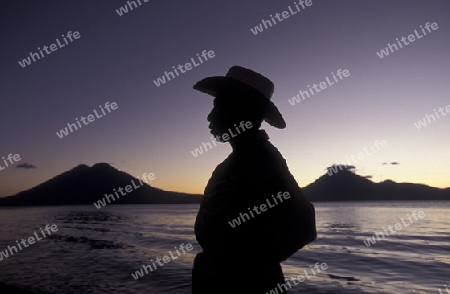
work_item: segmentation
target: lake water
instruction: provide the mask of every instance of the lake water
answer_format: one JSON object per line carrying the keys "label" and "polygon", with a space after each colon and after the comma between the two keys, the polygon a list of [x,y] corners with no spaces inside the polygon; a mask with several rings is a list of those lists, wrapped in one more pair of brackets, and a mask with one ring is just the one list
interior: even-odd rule
{"label": "lake water", "polygon": [[[56,224],[59,231],[0,261],[0,282],[41,293],[190,293],[191,268],[195,254],[202,250],[195,240],[193,228],[199,205],[111,205],[98,210],[93,206],[71,206],[0,209],[0,251],[5,251],[8,246],[17,245],[15,240],[26,239],[32,236],[47,224]],[[450,284],[450,202],[417,202],[315,203],[318,237],[316,241],[298,252],[282,264],[286,280],[291,281],[306,270],[310,277],[290,289],[289,293],[440,293],[447,293],[444,286]],[[157,257],[163,257],[183,244],[193,244],[193,250],[184,254],[136,280],[130,275]],[[410,226],[405,226],[386,237],[367,247],[364,242],[376,232],[390,232],[387,228],[401,222],[401,218]],[[309,268],[317,262],[327,264],[328,268],[313,276]],[[423,212],[425,216],[416,220],[411,215],[414,210]]]}

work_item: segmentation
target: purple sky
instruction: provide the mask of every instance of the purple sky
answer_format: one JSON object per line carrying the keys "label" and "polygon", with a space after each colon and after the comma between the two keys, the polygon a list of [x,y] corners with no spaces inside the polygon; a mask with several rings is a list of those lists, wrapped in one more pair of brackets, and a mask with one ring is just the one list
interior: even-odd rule
{"label": "purple sky", "polygon": [[[116,11],[127,1],[3,1],[0,5],[0,91],[1,97],[0,134],[0,167],[6,167],[1,157],[19,153],[22,160],[0,171],[0,196],[6,196],[32,187],[81,163],[90,164],[106,162],[135,176],[153,172],[157,178],[149,184],[163,189],[201,193],[213,170],[232,150],[228,145],[220,145],[195,158],[190,152],[205,142],[211,142],[206,117],[212,107],[212,98],[192,89],[193,84],[206,76],[225,75],[230,66],[239,65],[253,69],[269,77],[276,84],[273,99],[285,118],[288,127],[280,131],[264,123],[263,127],[286,159],[292,173],[302,187],[314,181],[333,163],[347,163],[349,158],[360,175],[372,175],[375,182],[390,179],[400,182],[423,183],[439,187],[450,187],[450,116],[440,115],[439,119],[418,129],[414,123],[450,104],[450,18],[450,2],[445,0],[423,1],[333,1],[313,0],[312,5],[256,35],[250,30],[271,16],[295,7],[293,1],[203,1],[187,2],[149,1],[121,16]],[[213,50],[216,56],[158,87],[152,82],[174,66],[186,63],[204,50]],[[100,109],[107,102],[116,102],[119,108],[61,139],[55,133],[69,124]],[[340,69],[348,69],[350,76],[293,106],[287,100],[324,80]],[[22,69],[18,62],[44,46],[49,46],[70,31],[80,33],[80,37]],[[438,28],[383,58],[376,54],[398,38],[413,34],[428,22],[438,24]],[[377,142],[387,141],[387,146],[364,155]]]}

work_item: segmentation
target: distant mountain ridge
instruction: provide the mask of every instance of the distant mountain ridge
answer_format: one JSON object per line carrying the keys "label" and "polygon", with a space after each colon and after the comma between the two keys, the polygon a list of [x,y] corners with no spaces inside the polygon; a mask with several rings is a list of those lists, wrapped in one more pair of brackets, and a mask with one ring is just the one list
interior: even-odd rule
{"label": "distant mountain ridge", "polygon": [[144,182],[142,187],[138,179],[124,172],[120,171],[106,163],[97,163],[91,167],[82,164],[47,181],[35,187],[12,196],[4,198],[0,198],[0,206],[19,205],[73,205],[88,204],[92,205],[103,198],[107,194],[115,195],[113,189],[124,188],[134,182],[138,187],[131,192],[114,200],[110,200],[110,204],[167,204],[200,203],[201,199],[200,195],[166,191],[152,187]]}
{"label": "distant mountain ridge", "polygon": [[[10,197],[0,198],[0,206],[71,205],[94,205],[103,207],[98,201],[103,199],[106,205],[115,204],[200,204],[202,195],[165,191],[146,184],[141,185],[138,179],[124,172],[120,171],[106,163],[97,163],[91,167],[82,164],[47,181],[35,187]],[[402,183],[396,183],[390,180],[379,183],[374,183],[366,177],[357,175],[350,169],[345,169],[331,175],[325,174],[309,185],[302,189],[305,195],[312,201],[374,201],[397,200],[450,200],[450,188],[444,189],[435,188],[420,184]],[[119,189],[133,184],[135,186],[140,186],[131,192],[110,201],[105,201],[105,194],[112,195]]]}
{"label": "distant mountain ridge", "polygon": [[328,173],[322,176],[314,182],[302,189],[306,196],[312,201],[371,201],[400,200],[450,200],[450,188],[444,189],[436,188],[421,184],[403,183],[399,183],[389,180],[384,181],[380,183],[374,183],[366,177],[360,176],[354,173],[351,167],[330,175]]}

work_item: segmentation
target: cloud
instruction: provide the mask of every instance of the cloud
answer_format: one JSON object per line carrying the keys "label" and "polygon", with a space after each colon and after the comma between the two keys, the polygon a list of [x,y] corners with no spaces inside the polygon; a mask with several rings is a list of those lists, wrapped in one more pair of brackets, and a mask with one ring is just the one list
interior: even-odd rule
{"label": "cloud", "polygon": [[401,163],[395,162],[393,162],[389,163],[385,162],[381,164],[384,165],[398,165]]}
{"label": "cloud", "polygon": [[17,168],[32,169],[38,168],[35,165],[26,163],[22,163],[24,164],[20,164],[15,167]]}
{"label": "cloud", "polygon": [[327,172],[331,169],[337,170],[338,167],[340,170],[344,170],[354,172],[356,168],[354,165],[337,164],[333,164],[332,166],[326,168]]}

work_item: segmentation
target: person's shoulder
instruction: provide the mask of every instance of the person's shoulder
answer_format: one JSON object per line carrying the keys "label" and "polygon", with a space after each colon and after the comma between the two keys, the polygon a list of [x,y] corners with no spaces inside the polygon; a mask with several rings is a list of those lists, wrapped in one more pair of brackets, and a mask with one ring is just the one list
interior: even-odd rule
{"label": "person's shoulder", "polygon": [[261,159],[265,159],[264,162],[270,165],[275,165],[283,168],[287,167],[286,160],[278,149],[278,148],[274,146],[271,142],[267,142],[262,146],[261,153]]}
{"label": "person's shoulder", "polygon": [[266,143],[247,153],[238,154],[231,163],[235,172],[248,180],[251,179],[255,179],[262,181],[273,179],[284,174],[289,171],[286,161],[276,147],[269,142],[264,142]]}

